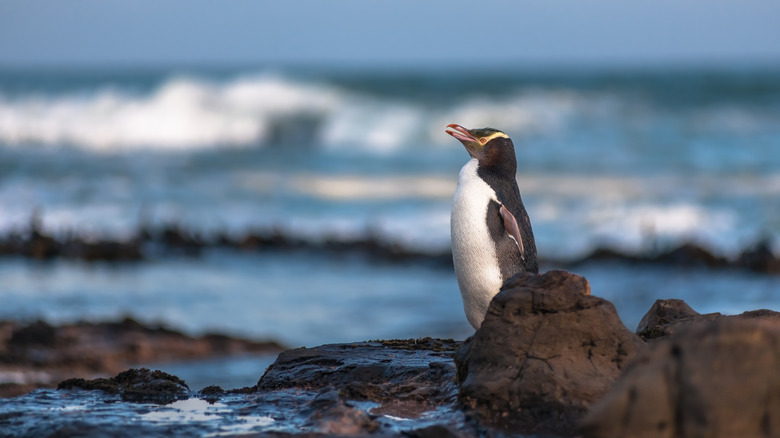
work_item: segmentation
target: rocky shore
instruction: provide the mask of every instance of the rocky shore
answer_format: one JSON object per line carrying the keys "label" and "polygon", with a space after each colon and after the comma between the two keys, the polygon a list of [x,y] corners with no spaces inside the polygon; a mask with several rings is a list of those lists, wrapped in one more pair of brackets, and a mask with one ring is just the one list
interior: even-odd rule
{"label": "rocky shore", "polygon": [[[680,300],[658,300],[645,316],[634,334],[621,323],[612,303],[592,295],[586,279],[561,270],[540,274],[521,274],[509,280],[493,301],[482,327],[466,341],[431,339],[359,342],[283,351],[254,386],[231,391],[211,386],[195,393],[179,377],[144,369],[131,369],[108,379],[68,379],[59,384],[59,390],[40,390],[8,400],[0,407],[0,430],[11,435],[150,436],[230,434],[245,433],[286,436],[348,435],[441,437],[460,436],[709,437],[780,436],[780,390],[775,371],[780,365],[780,314],[765,309],[732,316],[717,314],[700,315]],[[66,404],[67,417],[51,407]]]}
{"label": "rocky shore", "polygon": [[[47,234],[42,229],[39,219],[32,217],[28,230],[10,233],[0,237],[0,256],[14,256],[42,260],[59,258],[89,261],[132,262],[172,255],[198,256],[205,250],[218,248],[242,251],[303,251],[327,253],[358,253],[369,259],[386,262],[415,262],[448,268],[452,268],[452,257],[450,251],[428,252],[407,248],[395,243],[385,241],[381,236],[368,232],[364,237],[352,238],[333,236],[317,240],[307,240],[286,232],[281,228],[249,231],[233,234],[220,231],[206,234],[191,230],[181,224],[153,227],[141,226],[131,239],[121,240],[84,237],[74,232],[59,237]],[[573,267],[585,263],[611,261],[624,263],[743,270],[755,273],[775,275],[780,274],[780,257],[774,254],[767,240],[760,240],[743,249],[737,257],[729,260],[693,243],[684,243],[679,246],[649,250],[639,254],[624,252],[608,247],[600,247],[577,260],[541,260],[546,266]]]}
{"label": "rocky shore", "polygon": [[0,398],[20,395],[37,388],[56,387],[57,383],[70,377],[91,378],[115,374],[131,366],[168,362],[176,360],[191,360],[248,353],[276,353],[285,349],[274,341],[253,341],[215,333],[197,337],[189,336],[163,326],[143,325],[132,319],[126,318],[120,321],[96,323],[85,322],[55,326],[43,321],[24,323],[9,321],[0,321]]}

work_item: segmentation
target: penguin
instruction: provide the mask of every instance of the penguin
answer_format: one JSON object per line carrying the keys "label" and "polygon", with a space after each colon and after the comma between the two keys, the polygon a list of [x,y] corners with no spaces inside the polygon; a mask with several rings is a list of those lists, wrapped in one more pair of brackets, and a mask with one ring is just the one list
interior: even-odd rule
{"label": "penguin", "polygon": [[535,243],[530,219],[523,204],[516,180],[517,164],[513,142],[505,133],[492,128],[468,129],[456,124],[449,124],[445,132],[461,142],[471,158],[461,169],[451,211],[451,233],[453,260],[456,276],[468,321],[476,330],[480,327],[492,299],[499,291],[504,281],[520,271],[538,273],[538,266]]}

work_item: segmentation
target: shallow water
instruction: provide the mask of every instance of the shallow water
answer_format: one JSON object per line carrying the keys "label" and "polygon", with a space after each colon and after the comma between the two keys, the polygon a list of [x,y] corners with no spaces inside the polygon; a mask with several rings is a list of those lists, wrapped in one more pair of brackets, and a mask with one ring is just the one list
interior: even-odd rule
{"label": "shallow water", "polygon": [[217,331],[238,335],[274,339],[292,347],[361,340],[421,337],[465,338],[472,330],[464,318],[456,283],[452,271],[424,266],[375,263],[351,256],[325,257],[296,252],[250,254],[216,250],[207,252],[202,258],[177,257],[138,264],[83,263],[68,261],[36,262],[12,259],[0,265],[0,286],[5,296],[0,318],[40,318],[54,322],[78,319],[103,320],[128,315],[144,322],[161,322],[194,334]]}
{"label": "shallow water", "polygon": [[[327,255],[302,251],[258,252],[247,253],[229,250],[207,250],[201,258],[191,258],[182,256],[131,264],[92,263],[58,260],[47,262],[7,260],[0,264],[0,289],[5,294],[0,319],[43,319],[53,322],[112,319],[127,315],[144,322],[161,322],[194,335],[214,331],[256,338],[272,338],[292,347],[375,339],[434,337],[464,339],[473,332],[464,317],[458,287],[451,269],[421,264],[378,262],[364,259],[357,255]],[[711,312],[736,313],[761,308],[780,309],[780,278],[735,270],[637,265],[620,263],[593,262],[566,268],[589,279],[593,294],[612,301],[626,325],[633,329],[656,299],[681,298],[701,313]],[[541,266],[545,270],[555,266]]]}

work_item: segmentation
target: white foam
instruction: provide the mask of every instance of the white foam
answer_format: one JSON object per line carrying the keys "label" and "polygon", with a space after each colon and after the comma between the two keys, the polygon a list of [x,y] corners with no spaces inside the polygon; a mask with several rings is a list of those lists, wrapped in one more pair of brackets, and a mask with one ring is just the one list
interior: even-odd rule
{"label": "white foam", "polygon": [[439,107],[421,102],[361,94],[322,83],[298,81],[276,75],[260,74],[219,81],[185,76],[171,77],[149,92],[136,94],[106,85],[87,93],[40,94],[11,97],[0,95],[0,142],[17,145],[35,143],[58,146],[64,144],[103,152],[139,148],[183,150],[230,145],[256,145],[276,140],[281,131],[309,132],[314,143],[330,148],[349,147],[385,153],[423,144],[452,144],[442,130],[447,124],[455,122],[470,126],[495,126],[513,133],[554,130],[563,125],[578,105],[579,100],[570,92],[531,90],[501,98],[469,96],[451,106]]}
{"label": "white foam", "polygon": [[[249,230],[269,230],[279,228],[288,235],[313,242],[334,238],[349,240],[371,237],[409,249],[435,253],[450,248],[449,213],[455,186],[455,175],[337,175],[265,171],[259,172],[236,172],[226,185],[220,182],[197,203],[191,204],[182,199],[162,200],[148,205],[142,192],[127,200],[116,200],[109,186],[96,187],[91,199],[63,200],[63,196],[78,197],[78,189],[42,205],[31,203],[37,190],[41,198],[49,199],[48,188],[36,187],[36,183],[10,184],[0,189],[0,232],[27,229],[31,212],[39,205],[44,230],[59,235],[72,229],[81,236],[128,239],[137,231],[140,207],[144,206],[144,221],[152,224],[181,223],[195,231],[225,231],[241,234]],[[596,246],[605,244],[629,251],[644,251],[649,244],[676,244],[693,241],[728,256],[733,256],[760,237],[762,231],[775,229],[770,221],[756,222],[756,209],[733,210],[728,203],[706,201],[713,191],[730,196],[767,199],[767,209],[780,192],[779,176],[724,177],[704,176],[676,177],[524,175],[517,179],[534,228],[539,253],[545,257],[568,258],[584,255]],[[273,194],[285,202],[262,202]],[[780,243],[775,233],[769,235],[776,250]]]}
{"label": "white foam", "polygon": [[618,247],[629,250],[639,250],[651,240],[678,242],[693,241],[706,242],[712,246],[721,247],[731,246],[735,243],[730,235],[736,224],[736,217],[728,211],[708,209],[696,204],[679,203],[668,205],[641,204],[636,205],[615,204],[592,209],[587,219],[595,239],[609,242]]}
{"label": "white foam", "polygon": [[58,96],[29,96],[12,100],[0,96],[0,140],[13,144],[31,143],[68,144],[102,151],[126,148],[148,148],[187,149],[228,144],[250,144],[264,141],[269,137],[272,123],[282,117],[330,111],[338,100],[337,95],[323,86],[304,85],[272,76],[256,76],[237,79],[223,83],[214,83],[192,77],[173,77],[149,94],[137,96],[110,88],[102,88],[89,95],[73,94]]}

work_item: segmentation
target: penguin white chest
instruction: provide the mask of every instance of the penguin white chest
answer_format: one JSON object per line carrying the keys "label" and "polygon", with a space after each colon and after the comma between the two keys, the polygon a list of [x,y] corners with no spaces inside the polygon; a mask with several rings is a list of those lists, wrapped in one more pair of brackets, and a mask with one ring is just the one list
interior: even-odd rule
{"label": "penguin white chest", "polygon": [[478,328],[482,322],[492,299],[498,292],[502,284],[501,273],[494,243],[486,222],[488,207],[491,200],[498,202],[495,191],[477,174],[478,160],[472,159],[460,171],[457,189],[453,200],[451,216],[451,235],[454,267],[467,318],[473,327]]}

